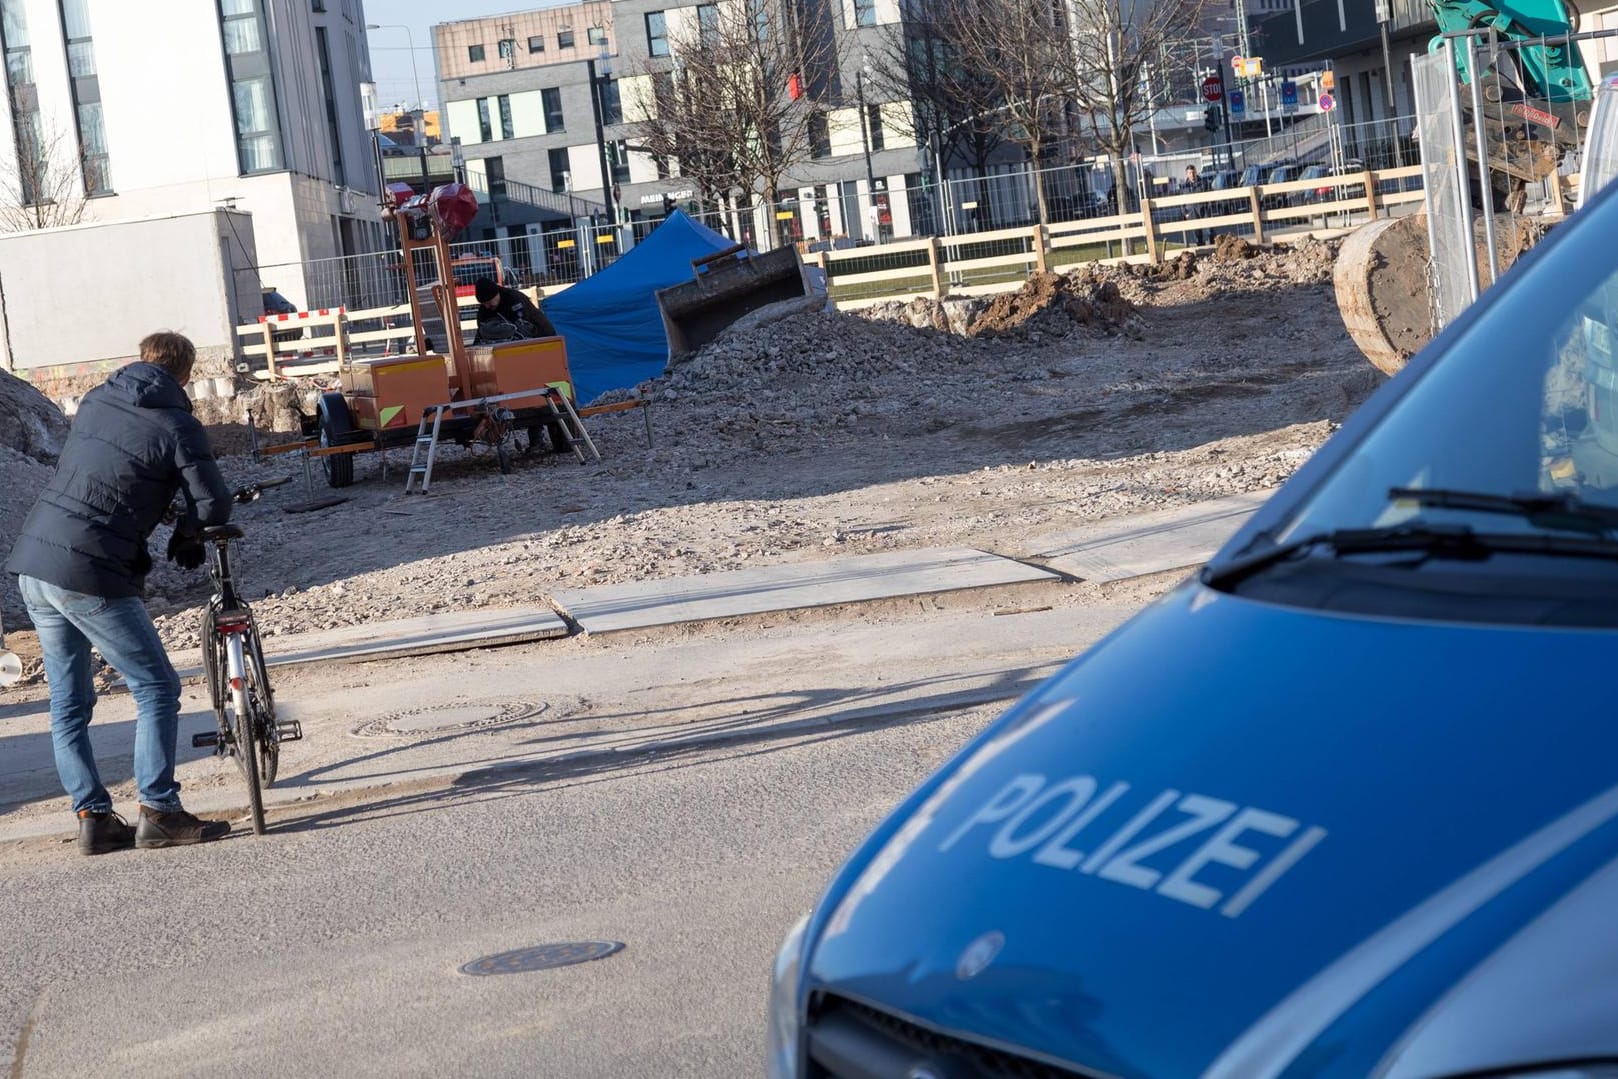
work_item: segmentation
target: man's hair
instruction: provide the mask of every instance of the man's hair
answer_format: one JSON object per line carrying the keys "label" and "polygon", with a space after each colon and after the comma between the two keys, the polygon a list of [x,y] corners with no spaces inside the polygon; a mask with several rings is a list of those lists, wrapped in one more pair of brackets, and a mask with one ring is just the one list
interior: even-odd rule
{"label": "man's hair", "polygon": [[140,342],[140,360],[164,369],[182,383],[189,379],[195,360],[195,346],[186,336],[169,331],[160,331],[149,335]]}
{"label": "man's hair", "polygon": [[474,288],[476,297],[479,303],[485,303],[492,299],[494,299],[500,295],[500,288],[491,277],[485,276],[476,280]]}

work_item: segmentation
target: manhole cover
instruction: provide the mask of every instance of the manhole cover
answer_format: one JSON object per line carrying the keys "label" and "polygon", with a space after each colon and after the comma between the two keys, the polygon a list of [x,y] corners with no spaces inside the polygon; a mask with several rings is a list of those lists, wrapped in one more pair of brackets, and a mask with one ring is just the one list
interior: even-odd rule
{"label": "manhole cover", "polygon": [[541,945],[499,953],[472,961],[459,968],[460,973],[472,976],[482,976],[531,972],[578,964],[610,956],[622,950],[625,946],[622,942],[604,941],[588,941]]}
{"label": "manhole cover", "polygon": [[366,722],[353,730],[354,735],[364,737],[405,736],[498,726],[530,719],[544,712],[548,705],[523,701],[486,702],[457,702],[445,705],[391,713]]}

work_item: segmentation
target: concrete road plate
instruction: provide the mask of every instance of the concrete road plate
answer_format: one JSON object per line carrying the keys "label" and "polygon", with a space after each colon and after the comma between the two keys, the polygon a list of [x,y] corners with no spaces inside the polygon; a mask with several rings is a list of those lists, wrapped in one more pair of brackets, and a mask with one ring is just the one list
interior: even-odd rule
{"label": "concrete road plate", "polygon": [[[415,617],[280,637],[265,637],[262,643],[270,667],[300,664],[386,658],[565,637],[570,630],[551,608],[524,607],[503,609],[495,608]],[[200,673],[200,654],[194,652],[185,658],[188,665],[180,671],[182,677]]]}
{"label": "concrete road plate", "polygon": [[554,592],[551,598],[588,633],[604,633],[761,613],[1060,578],[1043,570],[967,547],[911,550],[696,576]]}
{"label": "concrete road plate", "polygon": [[1106,521],[1085,528],[1044,538],[1033,556],[1067,574],[1089,581],[1111,581],[1196,566],[1206,562],[1274,492],[1268,490],[1201,502],[1188,506]]}

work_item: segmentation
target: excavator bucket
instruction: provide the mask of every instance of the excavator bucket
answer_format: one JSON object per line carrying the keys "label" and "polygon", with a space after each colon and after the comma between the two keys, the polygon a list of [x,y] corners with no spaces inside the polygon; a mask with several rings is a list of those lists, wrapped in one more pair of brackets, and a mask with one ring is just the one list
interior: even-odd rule
{"label": "excavator bucket", "polygon": [[773,303],[805,296],[807,291],[797,249],[789,245],[762,254],[750,251],[739,244],[692,262],[694,279],[657,291],[657,298],[667,335],[671,359],[696,351],[746,314]]}

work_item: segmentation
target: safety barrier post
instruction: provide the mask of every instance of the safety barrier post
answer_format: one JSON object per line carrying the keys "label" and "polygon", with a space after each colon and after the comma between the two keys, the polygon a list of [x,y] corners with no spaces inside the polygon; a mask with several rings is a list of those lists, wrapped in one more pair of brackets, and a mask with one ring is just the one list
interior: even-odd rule
{"label": "safety barrier post", "polygon": [[1035,226],[1032,230],[1031,240],[1035,257],[1037,271],[1043,273],[1048,271],[1048,237],[1046,227],[1041,224]]}
{"label": "safety barrier post", "polygon": [[1374,221],[1380,216],[1376,178],[1374,171],[1367,169],[1363,175],[1363,180],[1367,202],[1367,207],[1370,219]]}
{"label": "safety barrier post", "polygon": [[267,370],[270,377],[274,378],[277,374],[276,363],[276,347],[274,339],[273,324],[266,318],[261,323],[266,353]]}
{"label": "safety barrier post", "polygon": [[1161,262],[1155,226],[1152,214],[1153,200],[1149,198],[1141,198],[1141,211],[1149,260],[1151,265],[1157,265]]}
{"label": "safety barrier post", "polygon": [[1255,243],[1264,244],[1264,233],[1261,196],[1262,186],[1249,187],[1250,210],[1253,218],[1255,239]]}
{"label": "safety barrier post", "polygon": [[948,293],[948,284],[943,265],[943,256],[938,237],[934,236],[929,238],[928,257],[933,286],[933,295],[935,300],[943,300]]}

